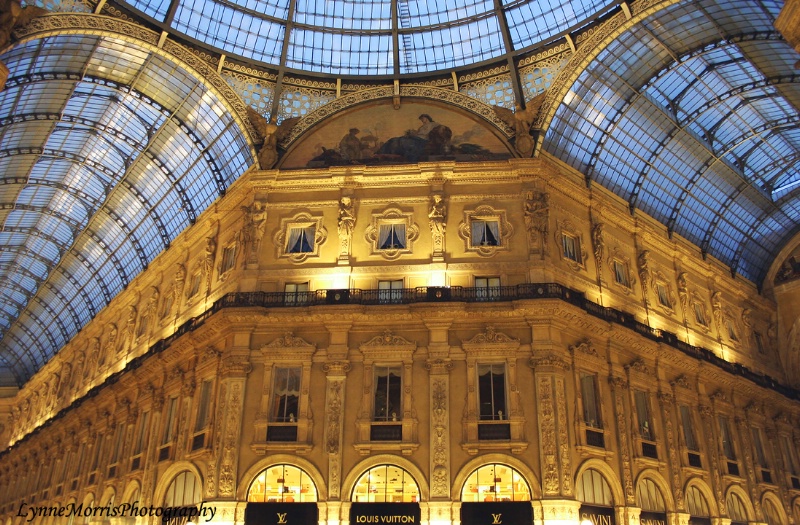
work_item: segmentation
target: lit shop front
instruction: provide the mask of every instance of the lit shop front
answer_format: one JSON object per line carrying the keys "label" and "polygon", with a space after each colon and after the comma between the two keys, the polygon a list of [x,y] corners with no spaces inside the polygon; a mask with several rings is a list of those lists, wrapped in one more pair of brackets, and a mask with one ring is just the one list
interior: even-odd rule
{"label": "lit shop front", "polygon": [[257,475],[249,487],[245,512],[245,525],[316,525],[319,521],[318,516],[317,491],[312,479],[306,472],[299,468],[291,465],[279,464],[267,468]]}
{"label": "lit shop front", "polygon": [[399,466],[383,464],[371,468],[361,475],[356,483],[351,496],[350,517],[350,525],[369,524],[420,524],[421,514],[419,502],[420,494],[418,484],[411,474]]}
{"label": "lit shop front", "polygon": [[489,464],[478,468],[470,474],[462,488],[461,497],[461,525],[496,525],[501,523],[507,525],[528,524],[532,523],[532,512],[530,488],[521,474],[516,470],[506,465],[500,464]]}

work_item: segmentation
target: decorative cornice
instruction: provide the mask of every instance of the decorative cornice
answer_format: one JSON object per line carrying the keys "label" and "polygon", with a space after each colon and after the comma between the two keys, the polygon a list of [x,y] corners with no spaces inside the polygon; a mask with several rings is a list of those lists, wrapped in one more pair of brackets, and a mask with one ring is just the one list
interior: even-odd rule
{"label": "decorative cornice", "polygon": [[283,336],[277,338],[271,342],[262,346],[261,348],[262,352],[270,349],[293,348],[299,348],[316,349],[316,345],[308,342],[301,337],[294,336],[293,332],[287,331]]}
{"label": "decorative cornice", "polygon": [[542,367],[547,367],[559,369],[566,371],[570,369],[570,365],[563,359],[553,354],[548,354],[548,355],[537,357],[531,357],[529,360],[529,366],[534,369]]}
{"label": "decorative cornice", "polygon": [[569,351],[573,354],[580,352],[587,355],[595,357],[600,357],[591,339],[587,339],[577,344],[569,346]]}
{"label": "decorative cornice", "polygon": [[640,373],[652,376],[655,375],[651,369],[642,358],[638,358],[633,361],[624,367],[629,372],[632,370]]}
{"label": "decorative cornice", "polygon": [[672,381],[670,381],[670,385],[674,387],[679,387],[684,389],[691,390],[692,386],[689,381],[685,374],[681,374]]}
{"label": "decorative cornice", "polygon": [[463,343],[466,344],[498,344],[519,343],[519,340],[511,337],[501,332],[497,332],[492,325],[487,325],[483,333],[478,333],[471,339]]}

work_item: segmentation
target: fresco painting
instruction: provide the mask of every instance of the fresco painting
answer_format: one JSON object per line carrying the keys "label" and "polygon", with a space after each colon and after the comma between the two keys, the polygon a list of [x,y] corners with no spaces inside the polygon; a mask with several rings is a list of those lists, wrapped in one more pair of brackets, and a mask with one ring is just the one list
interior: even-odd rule
{"label": "fresco painting", "polygon": [[443,106],[421,103],[405,103],[396,111],[389,102],[365,107],[333,119],[318,129],[313,129],[288,151],[280,165],[282,169],[359,165],[384,165],[448,160],[463,161],[503,160],[513,156],[509,148],[491,129],[491,124],[477,120]]}

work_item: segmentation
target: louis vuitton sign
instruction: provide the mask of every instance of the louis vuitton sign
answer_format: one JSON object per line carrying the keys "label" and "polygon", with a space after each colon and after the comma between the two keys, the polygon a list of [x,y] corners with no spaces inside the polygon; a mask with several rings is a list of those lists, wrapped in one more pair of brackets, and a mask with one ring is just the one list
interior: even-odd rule
{"label": "louis vuitton sign", "polygon": [[530,525],[532,522],[532,509],[531,502],[504,502],[462,503],[461,510],[461,521],[462,525]]}
{"label": "louis vuitton sign", "polygon": [[350,511],[350,525],[419,525],[421,516],[419,503],[352,503]]}
{"label": "louis vuitton sign", "polygon": [[249,502],[245,510],[245,525],[317,525],[319,521],[318,518],[318,508],[316,503],[255,503]]}

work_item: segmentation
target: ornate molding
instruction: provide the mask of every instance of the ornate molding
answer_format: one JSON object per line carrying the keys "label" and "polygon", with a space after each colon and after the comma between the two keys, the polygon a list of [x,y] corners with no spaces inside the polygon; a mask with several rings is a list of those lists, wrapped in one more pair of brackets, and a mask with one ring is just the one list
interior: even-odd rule
{"label": "ornate molding", "polygon": [[[500,251],[507,251],[510,249],[509,240],[513,233],[513,228],[507,219],[507,214],[506,210],[499,210],[489,205],[480,205],[472,210],[465,209],[463,213],[463,221],[459,224],[458,233],[464,242],[466,252],[473,252],[483,257],[491,257],[495,255]],[[472,227],[474,221],[483,221],[496,223],[498,228],[496,244],[473,244],[473,234]]]}
{"label": "ornate molding", "polygon": [[591,339],[587,339],[575,345],[571,345],[568,347],[570,352],[574,355],[577,351],[587,355],[595,357],[600,357]]}
{"label": "ornate molding", "polygon": [[511,337],[501,332],[497,332],[492,325],[487,325],[483,333],[478,333],[471,339],[463,343],[465,345],[502,344],[519,343],[519,340]]}
{"label": "ornate molding", "polygon": [[275,339],[271,342],[262,346],[261,351],[272,349],[295,348],[316,349],[316,345],[308,342],[300,336],[294,336],[293,332],[287,330],[284,335]]}
{"label": "ornate molding", "polygon": [[651,376],[655,376],[655,372],[647,365],[643,358],[638,358],[633,361],[625,366],[625,370],[629,372],[634,371],[647,375]]}
{"label": "ornate molding", "polygon": [[536,357],[531,357],[529,360],[529,366],[534,369],[542,367],[547,367],[554,368],[566,371],[570,369],[570,365],[563,359],[553,354],[548,354],[548,355]]}

